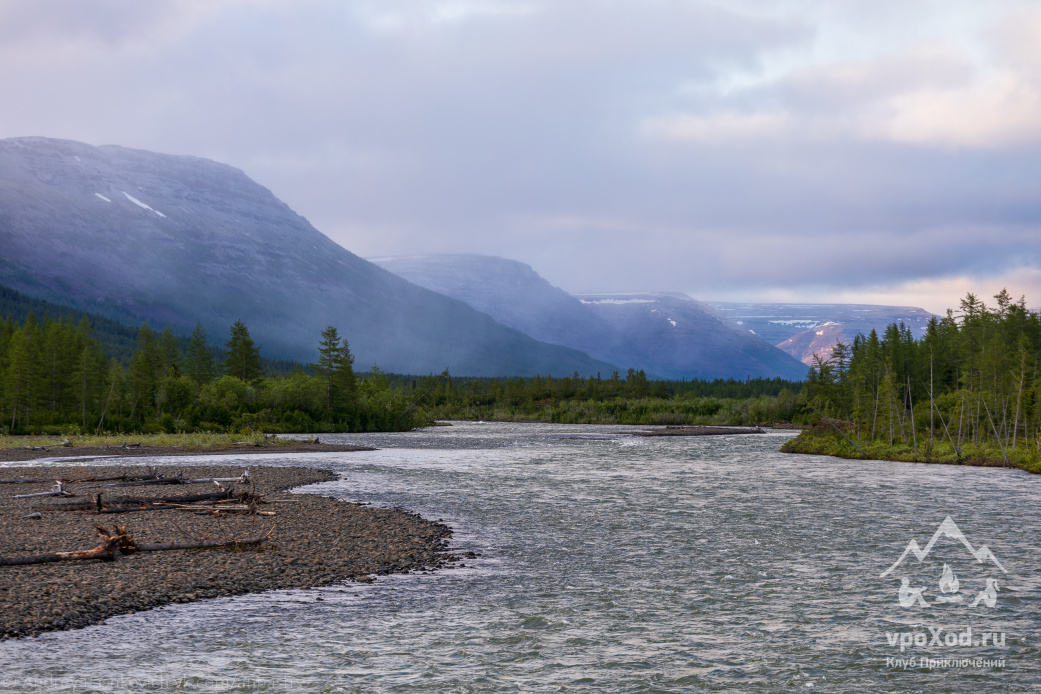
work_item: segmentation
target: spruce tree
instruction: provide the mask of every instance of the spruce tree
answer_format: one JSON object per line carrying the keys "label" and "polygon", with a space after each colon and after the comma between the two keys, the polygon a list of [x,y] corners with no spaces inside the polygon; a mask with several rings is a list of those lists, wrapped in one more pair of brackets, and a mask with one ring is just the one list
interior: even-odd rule
{"label": "spruce tree", "polygon": [[185,356],[185,368],[186,374],[193,382],[197,389],[212,380],[216,374],[216,369],[212,352],[208,344],[207,335],[201,323],[197,323],[189,340]]}
{"label": "spruce tree", "polygon": [[319,344],[319,362],[311,365],[325,382],[326,400],[326,409],[330,412],[345,413],[350,410],[354,400],[356,383],[353,368],[353,357],[346,339],[341,339],[335,326],[328,326],[322,333],[322,338]]}
{"label": "spruce tree", "polygon": [[137,348],[130,365],[131,408],[130,419],[142,421],[155,411],[155,395],[160,375],[161,358],[158,341],[154,332],[145,322],[139,330]]}
{"label": "spruce tree", "polygon": [[249,333],[248,329],[241,320],[237,320],[230,328],[230,338],[225,347],[227,354],[225,361],[225,372],[248,383],[256,383],[264,376],[259,351]]}
{"label": "spruce tree", "polygon": [[168,325],[164,330],[159,340],[158,348],[159,354],[159,370],[161,378],[177,377],[180,373],[180,351],[177,343],[177,339],[174,335],[171,328]]}

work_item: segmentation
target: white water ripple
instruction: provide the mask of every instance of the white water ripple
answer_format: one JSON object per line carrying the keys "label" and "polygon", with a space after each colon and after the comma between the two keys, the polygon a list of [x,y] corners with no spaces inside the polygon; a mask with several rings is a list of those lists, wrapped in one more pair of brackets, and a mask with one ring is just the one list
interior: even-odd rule
{"label": "white water ripple", "polygon": [[[373,452],[222,458],[221,464],[316,464],[337,469],[342,479],[312,486],[310,492],[416,511],[455,528],[452,546],[482,554],[461,569],[380,579],[376,583],[211,600],[111,619],[105,625],[0,644],[0,691],[269,691],[274,692],[565,691],[1036,691],[1041,685],[1037,599],[1041,566],[1035,539],[1041,526],[1040,479],[1018,471],[841,460],[779,454],[777,448],[787,435],[640,439],[640,445],[619,445],[621,428],[469,423],[397,435],[321,436],[383,448]],[[952,622],[1007,631],[1006,649],[971,649],[971,655],[1004,657],[1004,668],[893,668],[885,658],[905,655],[887,644],[885,633],[912,627],[916,618],[897,604],[898,580],[878,578],[913,536],[924,542],[947,514],[978,544],[986,543],[1010,571],[993,613],[953,613]],[[923,650],[934,657],[953,654]]]}

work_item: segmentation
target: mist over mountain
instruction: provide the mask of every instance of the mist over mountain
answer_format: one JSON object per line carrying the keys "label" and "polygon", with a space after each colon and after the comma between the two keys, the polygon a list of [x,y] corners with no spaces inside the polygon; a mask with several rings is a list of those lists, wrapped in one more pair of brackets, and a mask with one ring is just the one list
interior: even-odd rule
{"label": "mist over mountain", "polygon": [[266,189],[235,168],[197,157],[165,155],[113,146],[96,147],[76,142],[35,137],[0,140],[0,283],[25,293],[124,321],[147,321],[188,332],[198,320],[216,342],[225,340],[230,323],[242,318],[267,356],[313,361],[321,329],[331,324],[348,338],[360,369],[376,362],[387,371],[424,373],[450,368],[457,375],[522,375],[608,372],[613,366],[574,349],[541,343],[457,301],[417,286],[358,257],[331,241]]}
{"label": "mist over mountain", "polygon": [[807,368],[796,359],[760,339],[706,305],[684,294],[658,293],[577,295],[578,299],[630,340],[640,352],[646,355],[645,370],[672,378],[694,379],[776,377],[798,380],[805,378]]}
{"label": "mist over mountain", "polygon": [[515,260],[472,254],[434,254],[426,255],[369,258],[372,262],[415,284],[464,302],[473,308],[492,317],[498,322],[522,332],[540,341],[571,347],[626,369],[642,357],[634,356],[633,346],[626,338],[570,294],[552,285],[527,265]]}
{"label": "mist over mountain", "polygon": [[595,357],[628,368],[642,369],[652,377],[676,379],[777,376],[802,380],[806,367],[704,305],[682,294],[599,295],[575,297],[550,284],[526,264],[501,258],[466,254],[443,254],[372,259],[378,264],[412,282],[460,300],[504,323],[542,341],[578,348]]}
{"label": "mist over mountain", "polygon": [[814,354],[828,360],[836,343],[850,344],[857,334],[868,335],[873,328],[880,334],[892,323],[904,323],[917,340],[924,335],[929,321],[935,315],[916,307],[857,304],[796,304],[774,303],[742,303],[710,301],[706,303],[736,323],[805,363],[812,364]]}

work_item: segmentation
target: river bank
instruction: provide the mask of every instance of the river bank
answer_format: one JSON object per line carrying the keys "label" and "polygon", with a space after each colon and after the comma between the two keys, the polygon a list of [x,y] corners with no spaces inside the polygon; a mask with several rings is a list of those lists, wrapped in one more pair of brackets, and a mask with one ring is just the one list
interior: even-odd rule
{"label": "river bank", "polygon": [[224,434],[183,434],[158,434],[135,436],[116,436],[112,435],[59,437],[23,436],[0,436],[0,462],[26,461],[45,458],[66,457],[96,458],[101,457],[149,457],[195,455],[216,455],[311,452],[344,452],[369,450],[363,446],[321,443],[320,435],[297,440],[259,434],[240,435]]}
{"label": "river bank", "polygon": [[849,459],[862,459],[972,466],[977,467],[1009,467],[1019,469],[1035,474],[1041,474],[1041,463],[1038,450],[1020,448],[1003,451],[996,446],[975,446],[967,442],[957,450],[947,441],[925,439],[910,444],[896,443],[892,445],[882,441],[859,441],[855,446],[826,422],[820,421],[783,444],[780,450],[785,453],[824,455]]}
{"label": "river bank", "polygon": [[[220,514],[174,509],[100,515],[95,509],[67,509],[78,502],[92,502],[92,496],[102,490],[107,505],[118,504],[121,497],[150,498],[215,492],[214,482],[99,488],[104,481],[67,482],[64,487],[76,497],[40,496],[16,499],[15,495],[46,492],[55,486],[50,480],[145,475],[145,466],[68,465],[63,467],[0,467],[0,558],[92,549],[99,544],[95,525],[121,525],[138,544],[266,537],[258,546],[130,553],[115,561],[87,560],[0,567],[0,638],[19,637],[101,623],[108,617],[166,605],[261,591],[329,585],[351,579],[368,582],[376,575],[433,570],[456,560],[444,551],[451,529],[405,511],[376,508],[313,495],[286,493],[293,487],[336,479],[328,470],[291,467],[254,467],[247,488],[264,500],[257,507],[272,515]],[[167,465],[156,469],[164,477],[220,478],[241,476],[243,467],[205,466],[179,468]],[[4,483],[16,479],[44,479],[48,482]]]}

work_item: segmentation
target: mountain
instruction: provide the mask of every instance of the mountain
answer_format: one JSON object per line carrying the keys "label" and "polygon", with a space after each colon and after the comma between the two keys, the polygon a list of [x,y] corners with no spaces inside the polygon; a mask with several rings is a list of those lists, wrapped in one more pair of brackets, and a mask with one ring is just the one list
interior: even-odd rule
{"label": "mountain", "polygon": [[[101,344],[107,356],[128,363],[137,349],[140,327],[132,327],[104,317],[67,306],[29,297],[12,289],[0,285],[0,319],[23,325],[31,312],[40,324],[48,320],[76,325],[85,320],[90,327],[90,335]],[[304,365],[299,361],[271,358],[261,354],[262,366],[266,372],[273,374],[289,374]],[[224,340],[210,341],[210,350],[217,364],[227,357],[223,349]],[[178,346],[183,352],[188,348],[189,338],[182,335],[177,337]]]}
{"label": "mountain", "polygon": [[241,318],[268,356],[312,361],[322,328],[331,324],[347,337],[361,369],[375,362],[387,371],[425,373],[450,369],[458,375],[489,376],[579,373],[590,374],[615,368],[577,350],[539,342],[457,301],[416,286],[344,250],[238,169],[197,157],[165,155],[115,146],[96,147],[76,142],[33,137],[0,140],[0,283],[29,295],[134,324],[144,320],[188,333],[198,321],[222,342],[231,323]]}
{"label": "mountain", "polygon": [[819,357],[822,361],[827,361],[832,357],[835,346],[840,343],[850,344],[857,333],[851,331],[844,325],[832,322],[827,322],[800,333],[778,344],[778,348],[798,358],[804,363],[808,365],[815,363],[815,357]]}
{"label": "mountain", "polygon": [[552,285],[524,263],[503,258],[470,254],[436,254],[374,258],[370,261],[410,282],[461,301],[501,323],[543,342],[571,347],[626,369],[634,362],[632,347],[621,334],[567,292]]}
{"label": "mountain", "polygon": [[934,315],[918,307],[859,304],[820,304],[738,303],[710,301],[706,303],[736,323],[805,363],[811,364],[816,353],[826,360],[837,342],[849,344],[857,334],[868,335],[873,328],[881,335],[888,325],[903,322],[917,339],[925,334],[929,321]]}
{"label": "mountain", "polygon": [[668,378],[700,379],[762,377],[779,377],[799,381],[807,375],[805,365],[755,336],[708,306],[684,294],[672,293],[644,293],[640,294],[601,294],[579,295],[578,299],[630,340],[646,359],[642,367],[649,373],[659,373]]}
{"label": "mountain", "polygon": [[642,369],[652,377],[678,379],[777,376],[802,380],[807,368],[695,300],[681,294],[652,294],[617,296],[572,296],[547,282],[529,266],[514,260],[467,254],[376,258],[372,261],[414,283],[462,301],[503,323],[542,341],[572,347],[624,368]]}

